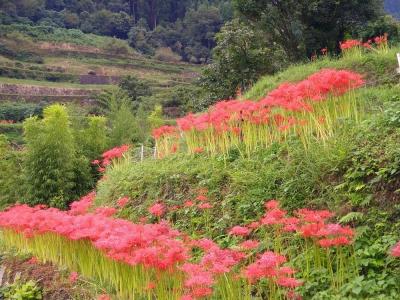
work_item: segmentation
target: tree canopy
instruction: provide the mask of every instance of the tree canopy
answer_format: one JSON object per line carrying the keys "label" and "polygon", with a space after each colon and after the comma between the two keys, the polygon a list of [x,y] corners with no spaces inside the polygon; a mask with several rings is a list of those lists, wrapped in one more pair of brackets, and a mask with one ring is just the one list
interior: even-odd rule
{"label": "tree canopy", "polygon": [[383,14],[383,4],[382,0],[275,0],[233,0],[235,7],[242,17],[261,28],[285,49],[288,56],[291,60],[297,60],[310,54],[314,51],[326,47],[335,48],[338,42],[344,39],[346,33],[351,34],[357,27],[365,25],[369,21],[376,19]]}

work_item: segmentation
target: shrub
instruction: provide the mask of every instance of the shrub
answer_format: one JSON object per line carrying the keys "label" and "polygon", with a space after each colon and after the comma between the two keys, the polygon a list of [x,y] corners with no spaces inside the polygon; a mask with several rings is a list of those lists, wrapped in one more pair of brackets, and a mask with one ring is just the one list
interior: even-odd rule
{"label": "shrub", "polygon": [[104,50],[108,52],[109,53],[116,55],[127,55],[131,53],[131,49],[128,44],[124,41],[117,39],[111,39],[107,41],[104,46]]}
{"label": "shrub", "polygon": [[182,60],[182,57],[179,55],[173,52],[171,48],[167,47],[160,47],[162,48],[158,48],[155,52],[155,59],[162,61],[171,62],[178,62]]}
{"label": "shrub", "polygon": [[42,293],[41,289],[37,286],[35,282],[31,281],[29,281],[25,283],[21,283],[20,281],[16,281],[15,283],[8,285],[7,284],[4,288],[0,289],[0,297],[2,293],[6,299],[10,299],[33,300],[39,300],[43,299],[42,297]]}
{"label": "shrub", "polygon": [[34,116],[40,116],[45,105],[45,103],[39,103],[39,104],[23,102],[15,102],[8,101],[0,103],[0,120],[11,120],[16,122],[20,122],[29,117]]}

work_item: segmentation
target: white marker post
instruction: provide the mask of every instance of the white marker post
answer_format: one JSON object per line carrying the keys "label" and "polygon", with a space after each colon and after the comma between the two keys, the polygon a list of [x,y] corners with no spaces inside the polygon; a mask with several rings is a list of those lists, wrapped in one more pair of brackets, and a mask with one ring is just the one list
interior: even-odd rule
{"label": "white marker post", "polygon": [[144,146],[142,143],[141,148],[140,158],[141,162],[144,160]]}
{"label": "white marker post", "polygon": [[397,56],[399,67],[397,70],[398,73],[400,73],[400,53],[397,53]]}

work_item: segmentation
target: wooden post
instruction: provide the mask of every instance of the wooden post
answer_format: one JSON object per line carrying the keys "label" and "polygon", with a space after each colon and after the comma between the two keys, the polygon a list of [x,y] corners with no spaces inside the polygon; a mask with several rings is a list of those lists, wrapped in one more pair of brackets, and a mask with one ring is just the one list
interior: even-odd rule
{"label": "wooden post", "polygon": [[397,56],[399,67],[397,70],[398,73],[400,73],[400,53],[397,53]]}
{"label": "wooden post", "polygon": [[144,159],[144,146],[142,143],[141,148],[141,152],[140,157],[142,162]]}
{"label": "wooden post", "polygon": [[154,159],[158,158],[157,157],[157,148],[155,145],[154,150]]}

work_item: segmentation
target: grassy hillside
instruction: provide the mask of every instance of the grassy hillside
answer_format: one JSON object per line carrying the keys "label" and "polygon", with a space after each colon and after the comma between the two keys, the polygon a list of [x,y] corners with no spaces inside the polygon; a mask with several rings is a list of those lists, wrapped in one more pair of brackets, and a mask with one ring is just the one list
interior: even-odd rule
{"label": "grassy hillside", "polygon": [[[156,98],[160,92],[163,96],[167,88],[188,84],[192,81],[199,69],[195,66],[179,62],[168,56],[160,56],[164,61],[146,57],[136,52],[128,46],[126,41],[83,33],[77,30],[55,29],[46,32],[46,27],[34,27],[26,25],[2,25],[0,32],[0,83],[10,83],[18,86],[28,84],[38,86],[49,86],[63,88],[91,89],[100,90],[107,88],[112,85],[97,84],[93,85],[82,84],[82,75],[92,74],[90,81],[102,80],[103,77],[112,77],[116,83],[121,76],[133,75],[150,85],[153,89]],[[0,91],[0,96],[7,99],[7,93]]]}
{"label": "grassy hillside", "polygon": [[[259,99],[282,82],[297,81],[322,68],[345,68],[361,72],[367,80],[367,86],[357,92],[359,98],[366,110],[365,119],[359,124],[351,122],[342,122],[336,134],[325,145],[316,141],[306,150],[295,136],[286,143],[277,143],[269,148],[255,152],[250,158],[242,158],[234,148],[226,159],[221,156],[208,157],[202,154],[191,156],[179,154],[160,160],[148,160],[141,163],[134,163],[128,158],[121,160],[108,169],[104,179],[98,184],[96,206],[115,206],[120,197],[129,196],[133,201],[120,212],[120,216],[136,221],[148,215],[147,209],[156,202],[165,203],[168,208],[167,217],[177,228],[196,237],[209,237],[218,241],[221,245],[228,246],[235,242],[225,233],[235,224],[247,224],[259,218],[263,212],[263,205],[266,199],[280,199],[284,207],[290,211],[303,207],[329,209],[335,212],[335,219],[343,224],[349,224],[358,228],[355,252],[362,264],[359,268],[359,276],[339,290],[324,290],[323,274],[313,274],[319,285],[308,283],[304,286],[303,294],[308,299],[397,299],[400,289],[395,282],[400,279],[400,265],[387,258],[388,249],[400,238],[400,154],[398,146],[400,139],[400,96],[399,77],[396,73],[397,61],[395,54],[400,49],[393,49],[385,55],[372,53],[360,58],[322,59],[315,62],[296,66],[276,75],[263,78],[246,94],[246,98]],[[205,191],[213,207],[207,211],[201,211],[184,206],[185,201],[195,200],[198,194]]]}

